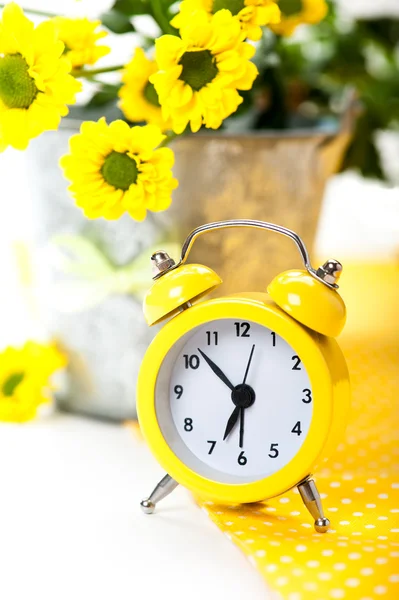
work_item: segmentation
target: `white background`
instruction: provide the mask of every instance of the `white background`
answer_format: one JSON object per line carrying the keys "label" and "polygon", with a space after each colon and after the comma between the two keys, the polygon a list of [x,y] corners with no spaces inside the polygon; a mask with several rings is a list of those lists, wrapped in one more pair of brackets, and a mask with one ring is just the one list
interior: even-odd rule
{"label": "white background", "polygon": [[163,473],[150,456],[143,442],[137,441],[128,429],[59,415],[48,421],[38,421],[25,427],[5,426],[0,427],[1,484],[0,505],[1,524],[0,547],[0,598],[7,600],[171,600],[261,599],[265,598],[265,589],[261,578],[235,547],[194,503],[184,488],[179,488],[161,504],[157,514],[147,516],[141,513],[138,502],[150,492]]}

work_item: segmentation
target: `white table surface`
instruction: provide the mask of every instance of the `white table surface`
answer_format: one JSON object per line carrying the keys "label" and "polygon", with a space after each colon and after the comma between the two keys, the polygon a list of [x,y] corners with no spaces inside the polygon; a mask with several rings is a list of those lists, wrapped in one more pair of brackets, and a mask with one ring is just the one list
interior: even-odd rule
{"label": "white table surface", "polygon": [[179,488],[159,506],[158,513],[147,517],[140,512],[139,500],[148,493],[163,474],[143,443],[138,441],[127,428],[63,415],[56,415],[27,425],[0,425],[0,566],[0,599],[5,600],[156,600],[161,599],[220,600],[267,599],[271,598],[259,574],[240,552],[193,502],[188,492]]}

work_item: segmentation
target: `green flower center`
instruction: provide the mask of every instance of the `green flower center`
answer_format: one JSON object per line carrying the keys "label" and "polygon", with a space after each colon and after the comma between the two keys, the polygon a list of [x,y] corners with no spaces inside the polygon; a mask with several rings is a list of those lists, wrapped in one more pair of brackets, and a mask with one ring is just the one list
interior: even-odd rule
{"label": "green flower center", "polygon": [[112,151],[106,158],[102,167],[101,172],[106,182],[117,189],[121,189],[127,191],[132,184],[136,183],[138,175],[138,170],[136,162],[125,153],[123,153]]}
{"label": "green flower center", "polygon": [[6,106],[11,109],[15,108],[26,109],[32,104],[38,92],[38,90],[33,79],[28,73],[28,66],[24,58],[19,54],[13,54],[0,57],[0,97]]}
{"label": "green flower center", "polygon": [[280,9],[284,16],[288,17],[301,12],[303,7],[302,0],[280,0],[279,5]]}
{"label": "green flower center", "polygon": [[155,106],[160,107],[159,98],[154,86],[151,82],[147,82],[147,83],[144,89],[144,96],[147,101],[151,104]]}
{"label": "green flower center", "polygon": [[213,0],[212,13],[214,14],[219,11],[223,9],[227,9],[231,12],[233,16],[237,15],[245,6],[245,0]]}
{"label": "green flower center", "polygon": [[2,386],[2,392],[4,396],[8,397],[12,396],[17,386],[21,383],[25,376],[24,372],[18,372],[9,376],[5,381]]}
{"label": "green flower center", "polygon": [[204,87],[214,79],[218,73],[218,70],[215,59],[209,50],[202,50],[200,51],[193,51],[184,53],[179,62],[183,67],[180,79],[189,85],[193,90],[198,91]]}

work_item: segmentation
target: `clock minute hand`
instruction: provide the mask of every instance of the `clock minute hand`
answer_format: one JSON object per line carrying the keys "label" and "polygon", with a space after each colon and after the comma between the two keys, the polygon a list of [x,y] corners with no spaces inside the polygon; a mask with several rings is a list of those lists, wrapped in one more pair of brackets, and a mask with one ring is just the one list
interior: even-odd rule
{"label": "clock minute hand", "polygon": [[242,406],[240,409],[240,421],[239,440],[239,447],[242,448],[244,447],[244,418],[245,410]]}
{"label": "clock minute hand", "polygon": [[236,389],[233,385],[217,365],[202,351],[198,348],[198,351],[207,363],[211,369],[219,378],[226,385],[232,390]]}
{"label": "clock minute hand", "polygon": [[[241,406],[240,413],[240,419],[239,442],[239,447],[242,448],[244,447],[244,422],[245,408]],[[251,364],[255,348],[255,343],[252,347],[249,358],[246,368],[244,377],[243,381],[243,385],[245,385]]]}
{"label": "clock minute hand", "polygon": [[253,356],[255,348],[255,343],[252,347],[247,365],[243,381],[243,384],[247,383],[246,382]]}

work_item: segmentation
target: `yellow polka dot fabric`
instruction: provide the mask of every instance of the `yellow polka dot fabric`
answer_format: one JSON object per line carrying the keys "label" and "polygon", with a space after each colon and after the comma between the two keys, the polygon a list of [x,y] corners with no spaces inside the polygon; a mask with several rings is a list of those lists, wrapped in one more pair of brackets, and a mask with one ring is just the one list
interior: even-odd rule
{"label": "yellow polka dot fabric", "polygon": [[337,599],[360,600],[399,600],[399,453],[398,443],[399,421],[399,270],[397,265],[353,265],[347,269],[340,290],[348,308],[348,324],[340,342],[346,356],[351,376],[353,398],[350,421],[345,438],[324,468],[314,474],[325,511],[332,524],[328,534],[314,532],[312,518],[306,510],[296,489],[265,503],[234,506],[221,506],[208,501],[198,502],[219,527],[247,556],[279,598],[286,600],[333,600]]}

